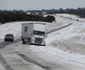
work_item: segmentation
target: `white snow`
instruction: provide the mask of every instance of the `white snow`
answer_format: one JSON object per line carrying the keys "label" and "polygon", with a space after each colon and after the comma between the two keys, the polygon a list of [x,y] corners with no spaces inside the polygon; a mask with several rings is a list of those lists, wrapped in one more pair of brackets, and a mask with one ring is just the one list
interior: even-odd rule
{"label": "white snow", "polygon": [[[85,70],[85,55],[78,54],[67,52],[69,51],[63,51],[53,46],[45,46],[47,47],[41,46],[36,46],[32,45],[34,46],[28,45],[24,45],[20,42],[18,42],[18,43],[7,46],[9,48],[4,48],[4,52],[2,52],[6,54],[5,55],[8,53],[9,55],[9,52],[11,57],[13,54],[14,53],[9,51],[19,52],[18,53],[26,55],[26,56],[35,61],[43,66],[46,66],[53,70],[58,70],[56,69],[61,70]],[[17,46],[16,47],[16,48],[13,47]]]}
{"label": "white snow", "polygon": [[59,16],[72,20],[76,21],[79,20],[81,22],[85,22],[85,18],[80,18],[79,16],[72,14],[74,15],[70,14],[56,14]]}
{"label": "white snow", "polygon": [[[2,39],[3,40],[5,35],[8,34],[13,34],[15,38],[19,38],[21,35],[21,27],[22,23],[30,23],[35,22],[36,23],[38,22],[32,21],[27,21],[23,22],[11,22],[1,25],[0,26],[0,39]],[[65,25],[66,25],[66,23],[64,24],[60,23],[62,24],[54,23],[49,23],[45,22],[46,24],[46,31],[48,32],[54,29],[56,29]],[[38,23],[43,23],[44,22],[40,22]]]}
{"label": "white snow", "polygon": [[[8,48],[2,48],[4,49],[0,50],[1,53],[11,53],[11,54],[15,52],[21,53],[27,56],[36,61],[44,66],[46,66],[53,70],[85,70],[85,43],[84,45],[85,41],[85,23],[83,22],[73,20],[66,18],[61,17],[59,16],[63,14],[58,15],[54,16],[56,17],[56,22],[57,24],[47,25],[47,29],[49,30],[50,29],[52,30],[55,25],[55,29],[57,26],[58,25],[58,27],[63,25],[61,24],[65,24],[72,23],[74,24],[70,26],[58,31],[48,34],[48,37],[46,39],[46,44],[47,44],[44,48],[44,46],[24,45],[20,42],[6,46]],[[13,33],[15,36],[16,37],[21,35],[21,22],[16,22],[12,23],[8,23],[0,26],[0,39],[3,39],[5,34],[8,33]],[[71,18],[67,15],[67,16],[65,14],[65,17],[67,17]],[[72,18],[76,18],[76,17],[72,15]],[[78,19],[80,19],[79,17]]]}
{"label": "white snow", "polygon": [[0,70],[6,70],[2,64],[0,62]]}

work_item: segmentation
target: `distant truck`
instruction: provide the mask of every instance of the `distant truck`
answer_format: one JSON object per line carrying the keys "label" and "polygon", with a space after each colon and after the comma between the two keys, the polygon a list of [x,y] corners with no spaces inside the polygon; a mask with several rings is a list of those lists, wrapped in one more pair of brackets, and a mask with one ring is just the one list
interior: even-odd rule
{"label": "distant truck", "polygon": [[22,26],[22,33],[21,36],[23,45],[24,44],[28,43],[31,44],[45,46],[46,45],[45,41],[46,35],[47,37],[46,32],[46,27],[45,23],[23,23]]}

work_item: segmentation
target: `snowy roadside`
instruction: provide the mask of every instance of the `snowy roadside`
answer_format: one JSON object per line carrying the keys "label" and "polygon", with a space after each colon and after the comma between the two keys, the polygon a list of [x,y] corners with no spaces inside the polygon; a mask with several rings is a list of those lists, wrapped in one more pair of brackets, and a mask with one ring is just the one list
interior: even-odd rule
{"label": "snowy roadside", "polygon": [[[85,24],[84,23],[77,23],[72,25],[73,25],[64,29],[56,32],[54,34],[56,37],[53,37],[51,38],[53,41],[51,43],[51,45],[57,47],[57,48],[63,49],[63,50],[67,50],[71,52],[80,53],[80,54],[85,54],[85,44],[84,43],[85,42]],[[55,40],[54,39],[55,39]]]}
{"label": "snowy roadside", "polygon": [[72,14],[74,15],[70,14],[57,14],[58,16],[69,19],[74,21],[85,22],[85,18],[80,18],[79,16]]}

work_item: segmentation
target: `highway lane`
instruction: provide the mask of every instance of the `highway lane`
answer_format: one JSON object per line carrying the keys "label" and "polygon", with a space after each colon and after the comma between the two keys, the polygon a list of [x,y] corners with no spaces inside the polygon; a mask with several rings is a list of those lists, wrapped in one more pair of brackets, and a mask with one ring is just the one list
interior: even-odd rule
{"label": "highway lane", "polygon": [[[20,61],[21,61],[21,58],[24,59],[22,61],[24,61],[24,60],[29,63],[26,65],[27,67],[26,70],[27,70],[27,68],[30,68],[30,70],[32,69],[32,70],[35,70],[35,69],[32,69],[33,67],[31,67],[32,68],[28,67],[29,65],[31,65],[31,66],[35,66],[35,67],[38,66],[41,70],[52,70],[49,67],[41,65],[42,65],[31,59],[28,58],[28,57],[24,57],[24,55],[21,54],[18,54],[18,53],[17,54],[14,54],[15,57],[12,57],[12,55],[9,54],[8,56],[10,56],[12,59],[9,58],[7,59],[7,57],[4,57],[2,53],[0,54],[0,62],[1,62],[1,64],[5,67],[6,70],[16,70],[17,69],[17,70],[20,69],[21,70],[22,67],[20,67],[20,65],[19,65],[19,68],[16,66],[17,64],[15,63],[15,67],[12,66],[13,65],[7,64],[11,62],[8,62],[10,60],[10,61],[13,60],[13,58],[14,58],[15,61],[17,61],[18,59],[16,58],[17,55],[17,57],[20,56],[21,58],[19,58]],[[0,49],[2,49],[5,48],[6,46],[19,42],[21,39],[20,38],[15,40],[14,42],[2,42],[0,43]],[[47,34],[51,33],[62,29],[65,28],[73,24],[72,23],[70,23],[69,24],[50,31],[51,31],[47,32]],[[15,62],[12,61],[12,64]],[[25,64],[22,64],[25,65]],[[32,63],[30,64],[30,63]],[[7,56],[7,55],[6,55]],[[16,59],[16,60],[15,60]],[[28,65],[28,66],[27,65]],[[22,70],[23,70],[23,69]],[[37,70],[37,69],[36,70]]]}
{"label": "highway lane", "polygon": [[12,44],[19,42],[21,39],[19,39],[21,38],[17,39],[13,42],[1,42],[0,45],[0,49],[4,48],[9,45]]}
{"label": "highway lane", "polygon": [[[2,49],[11,44],[13,44],[18,42],[22,39],[20,38],[17,39],[16,38],[14,42],[1,42],[0,45],[0,49]],[[70,23],[68,24],[63,26],[56,29],[52,30],[46,33],[48,34],[62,29],[68,27],[72,25],[74,23]]]}

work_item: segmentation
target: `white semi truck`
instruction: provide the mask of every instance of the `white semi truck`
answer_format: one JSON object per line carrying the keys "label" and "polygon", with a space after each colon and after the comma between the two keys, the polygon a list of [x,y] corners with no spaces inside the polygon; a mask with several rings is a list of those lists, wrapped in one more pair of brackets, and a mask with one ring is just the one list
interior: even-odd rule
{"label": "white semi truck", "polygon": [[46,32],[46,27],[45,23],[23,23],[22,26],[22,33],[21,36],[23,45],[24,44],[29,43],[30,44],[41,45],[45,46],[46,45],[45,41],[46,35],[47,37]]}

